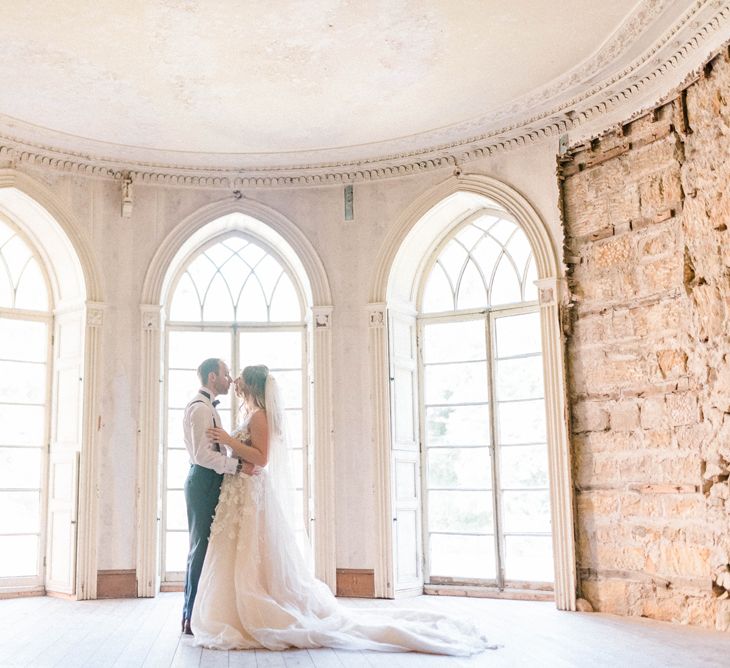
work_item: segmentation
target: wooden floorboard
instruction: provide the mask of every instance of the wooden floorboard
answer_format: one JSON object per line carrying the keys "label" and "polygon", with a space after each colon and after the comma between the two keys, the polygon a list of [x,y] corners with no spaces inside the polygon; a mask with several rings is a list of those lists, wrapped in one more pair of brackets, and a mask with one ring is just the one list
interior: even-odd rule
{"label": "wooden floorboard", "polygon": [[192,637],[180,635],[181,593],[165,593],[153,599],[125,599],[76,602],[44,597],[0,600],[0,668],[25,666],[69,668],[128,667],[163,668],[171,665],[180,668],[390,668],[510,668],[531,666],[551,668],[613,668],[636,665],[644,668],[727,668],[730,664],[730,634],[636,618],[623,618],[602,614],[565,613],[557,611],[551,603],[427,596],[397,601],[342,600],[343,604],[356,610],[406,608],[434,611],[471,618],[487,631],[490,641],[501,647],[472,657],[449,657],[409,653],[388,653],[324,649],[271,652],[263,649],[223,652],[194,647]]}

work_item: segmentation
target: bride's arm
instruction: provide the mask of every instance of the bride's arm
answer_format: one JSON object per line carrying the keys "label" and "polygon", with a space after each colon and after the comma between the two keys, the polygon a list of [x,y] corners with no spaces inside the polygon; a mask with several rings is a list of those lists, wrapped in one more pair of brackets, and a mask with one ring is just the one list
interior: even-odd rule
{"label": "bride's arm", "polygon": [[216,428],[209,429],[209,435],[219,442],[229,446],[237,457],[258,466],[266,466],[268,460],[269,440],[266,416],[264,411],[258,411],[251,417],[248,427],[251,445],[246,444],[230,435],[222,429]]}

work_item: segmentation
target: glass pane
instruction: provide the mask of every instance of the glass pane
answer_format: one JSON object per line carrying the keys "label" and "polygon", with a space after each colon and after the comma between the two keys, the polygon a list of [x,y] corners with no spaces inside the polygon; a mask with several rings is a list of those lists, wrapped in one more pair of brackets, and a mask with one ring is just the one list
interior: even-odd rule
{"label": "glass pane", "polygon": [[285,368],[292,369],[298,369],[302,367],[303,358],[302,341],[302,331],[285,331],[279,332],[273,331],[240,332],[239,337],[239,358],[243,366],[265,364],[272,370]]}
{"label": "glass pane", "polygon": [[254,243],[249,242],[242,249],[238,251],[239,256],[251,267],[255,267],[267,254],[263,249]]}
{"label": "glass pane", "polygon": [[486,360],[485,325],[483,319],[463,321],[440,323],[429,323],[424,326],[423,354],[425,363],[457,361]]}
{"label": "glass pane", "polygon": [[438,261],[442,266],[449,278],[452,286],[456,286],[463,267],[467,259],[467,252],[457,240],[453,239],[447,243],[447,244],[439,256]]}
{"label": "glass pane", "polygon": [[219,242],[208,247],[204,252],[216,267],[220,267],[236,253],[224,244]]}
{"label": "glass pane", "polygon": [[492,498],[491,492],[441,491],[428,491],[428,525],[429,531],[439,531],[481,533],[493,533]]}
{"label": "glass pane", "polygon": [[475,226],[470,224],[463,228],[456,234],[456,238],[468,249],[471,249],[484,235],[484,231]]}
{"label": "glass pane", "polygon": [[302,408],[302,376],[301,371],[277,371],[275,375],[279,384],[283,399],[286,408]]}
{"label": "glass pane", "polygon": [[507,246],[507,251],[514,261],[520,275],[524,274],[527,262],[531,254],[531,247],[525,234],[520,228],[512,237]]}
{"label": "glass pane", "polygon": [[490,441],[489,428],[489,408],[487,404],[476,406],[444,407],[426,408],[426,440],[428,446],[441,445],[489,445]]}
{"label": "glass pane", "polygon": [[166,532],[165,568],[166,572],[185,572],[187,565],[187,557],[189,549],[189,537],[187,531],[183,532]]}
{"label": "glass pane", "polygon": [[251,269],[238,255],[234,255],[220,267],[220,273],[227,286],[233,299],[234,304],[238,304],[239,295],[244,284],[251,274]]}
{"label": "glass pane", "polygon": [[40,529],[39,523],[40,515],[40,491],[28,491],[16,492],[0,491],[0,529],[0,533],[37,533]]}
{"label": "glass pane", "polygon": [[545,416],[544,401],[541,399],[532,401],[522,401],[498,404],[499,432],[499,443],[503,445],[512,444],[542,443],[546,442]]}
{"label": "glass pane", "polygon": [[203,320],[210,322],[230,322],[234,320],[234,314],[233,295],[231,289],[220,274],[217,274],[211,282],[209,287],[202,297],[203,299]]}
{"label": "glass pane", "polygon": [[288,275],[283,274],[280,279],[273,296],[270,311],[270,320],[278,322],[297,322],[302,320],[302,310],[300,301],[293,284]]}
{"label": "glass pane", "polygon": [[247,246],[249,242],[245,239],[239,236],[235,235],[225,239],[220,242],[223,246],[237,253],[243,249]]}
{"label": "glass pane", "polygon": [[[0,488],[37,489],[41,487],[41,478],[42,450],[38,448],[12,448],[0,447]],[[6,512],[4,508],[0,512]]]}
{"label": "glass pane", "polygon": [[289,447],[301,447],[303,444],[303,439],[302,410],[298,409],[294,410],[288,409],[285,411],[287,424],[286,425],[288,435]]}
{"label": "glass pane", "polygon": [[538,312],[497,318],[495,323],[496,331],[496,353],[498,358],[541,352],[541,337],[539,317]]}
{"label": "glass pane", "polygon": [[552,548],[552,540],[550,536],[506,536],[505,541],[505,579],[532,582],[554,582],[554,572]]}
{"label": "glass pane", "polygon": [[183,425],[182,427],[184,411],[182,408],[178,410],[168,410],[167,433],[167,443],[168,447],[176,447],[183,448],[184,444]]}
{"label": "glass pane", "polygon": [[521,301],[521,282],[509,258],[504,254],[499,262],[491,287],[490,300],[491,305],[516,303]]}
{"label": "glass pane", "polygon": [[199,295],[204,295],[216,272],[217,266],[213,263],[211,259],[204,254],[201,254],[190,263],[187,268],[187,272],[195,285]]}
{"label": "glass pane", "polygon": [[43,404],[46,399],[46,378],[47,372],[45,364],[30,362],[8,362],[0,361],[0,401],[11,403],[26,403]]}
{"label": "glass pane", "polygon": [[289,453],[290,459],[290,469],[292,477],[291,481],[297,489],[303,488],[304,480],[303,455],[303,450],[298,448],[296,449],[290,449]]}
{"label": "glass pane", "polygon": [[0,577],[14,577],[33,576],[38,574],[38,536],[0,536]]}
{"label": "glass pane", "polygon": [[488,448],[438,448],[428,450],[428,486],[443,488],[478,488],[491,489],[491,462]]}
{"label": "glass pane", "polygon": [[190,469],[190,459],[186,450],[167,450],[167,487],[170,488],[182,489]]}
{"label": "glass pane", "polygon": [[510,221],[501,219],[489,228],[489,234],[498,240],[503,245],[505,245],[516,230],[516,225]]}
{"label": "glass pane", "polygon": [[42,322],[4,318],[0,318],[0,349],[2,358],[24,361],[46,362],[48,337],[47,324]]}
{"label": "glass pane", "polygon": [[167,491],[166,522],[166,528],[169,530],[187,530],[188,526],[187,519],[187,511],[183,490],[174,490],[172,491]]}
{"label": "glass pane", "polygon": [[533,446],[504,446],[499,450],[500,472],[500,482],[503,488],[548,488],[548,468],[547,449],[546,445],[535,445]]}
{"label": "glass pane", "polygon": [[256,264],[255,273],[259,280],[266,298],[267,303],[270,303],[273,292],[277,282],[283,271],[279,262],[269,255]]}
{"label": "glass pane", "polygon": [[453,288],[449,282],[443,269],[439,263],[436,263],[430,273],[424,291],[423,298],[422,311],[426,313],[435,313],[449,311],[455,309]]}
{"label": "glass pane", "polygon": [[471,259],[466,266],[459,285],[457,300],[457,309],[465,309],[485,307],[489,304],[484,280]]}
{"label": "glass pane", "polygon": [[549,495],[548,491],[502,491],[502,509],[503,529],[505,533],[538,532],[550,533],[551,529]]}
{"label": "glass pane", "polygon": [[8,267],[13,285],[17,286],[21,273],[32,256],[31,252],[27,245],[19,236],[15,236],[6,243],[1,250],[5,261]]}
{"label": "glass pane", "polygon": [[262,287],[256,275],[252,274],[243,286],[240,293],[236,314],[236,318],[238,322],[265,322],[269,319],[267,303]]}
{"label": "glass pane", "polygon": [[544,391],[542,357],[538,355],[532,357],[501,360],[496,363],[497,371],[497,400],[505,400],[534,399],[543,397]]}
{"label": "glass pane", "polygon": [[49,309],[47,287],[44,278],[36,261],[33,257],[26,267],[20,279],[16,292],[16,296],[15,307],[24,309],[33,310],[45,311]]}
{"label": "glass pane", "polygon": [[196,395],[200,386],[200,381],[195,371],[189,370],[171,370],[168,373],[168,381],[167,385],[168,393],[168,406],[171,408],[184,408]]}
{"label": "glass pane", "polygon": [[169,319],[172,321],[178,321],[182,322],[191,321],[197,322],[202,320],[202,316],[200,302],[203,296],[198,294],[189,275],[185,272],[180,279],[175,289],[171,302]]}
{"label": "glass pane", "polygon": [[230,355],[231,347],[231,336],[229,332],[169,331],[168,359],[170,368],[187,369],[192,369],[194,377],[198,378],[194,371],[206,358],[215,357],[227,360]]}
{"label": "glass pane", "polygon": [[477,263],[482,273],[488,281],[490,281],[497,261],[502,253],[502,247],[494,240],[489,237],[485,237],[470,253]]}
{"label": "glass pane", "polygon": [[0,404],[0,424],[2,428],[0,432],[0,445],[31,445],[40,446],[44,445],[45,419],[45,406],[28,406]]}
{"label": "glass pane", "polygon": [[4,265],[0,261],[0,307],[7,308],[14,308],[14,287],[11,282],[11,280]]}
{"label": "glass pane", "polygon": [[466,536],[434,534],[430,536],[430,576],[436,576],[458,578],[495,579],[496,574],[493,536]]}
{"label": "glass pane", "polygon": [[424,372],[425,404],[488,402],[487,366],[482,362],[471,363],[447,364],[435,366],[425,366]]}

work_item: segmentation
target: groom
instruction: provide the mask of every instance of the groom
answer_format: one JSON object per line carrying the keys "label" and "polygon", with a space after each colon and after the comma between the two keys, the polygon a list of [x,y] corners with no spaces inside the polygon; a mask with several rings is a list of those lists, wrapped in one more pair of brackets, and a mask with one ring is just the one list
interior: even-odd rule
{"label": "groom", "polygon": [[232,382],[227,365],[219,358],[209,358],[202,362],[197,371],[202,387],[185,409],[183,424],[185,446],[190,457],[191,466],[184,487],[188,521],[190,547],[187,561],[182,628],[183,633],[192,635],[190,623],[199,580],[207,548],[214,512],[218,501],[223,474],[240,472],[243,465],[242,460],[232,457],[217,443],[211,442],[205,431],[211,427],[221,427],[221,420],[216,408],[218,402],[215,396],[227,393]]}

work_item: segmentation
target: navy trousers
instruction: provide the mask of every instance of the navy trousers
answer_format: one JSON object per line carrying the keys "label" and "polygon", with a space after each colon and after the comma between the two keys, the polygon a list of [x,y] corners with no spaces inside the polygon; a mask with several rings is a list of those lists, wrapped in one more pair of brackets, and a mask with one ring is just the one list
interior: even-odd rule
{"label": "navy trousers", "polygon": [[184,598],[183,619],[191,618],[199,580],[207,549],[214,512],[218,502],[223,476],[211,469],[192,464],[184,486],[184,493],[186,502],[190,545],[187,563]]}

